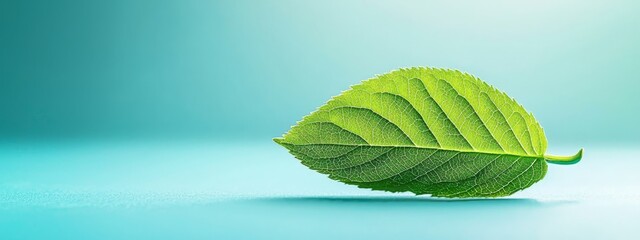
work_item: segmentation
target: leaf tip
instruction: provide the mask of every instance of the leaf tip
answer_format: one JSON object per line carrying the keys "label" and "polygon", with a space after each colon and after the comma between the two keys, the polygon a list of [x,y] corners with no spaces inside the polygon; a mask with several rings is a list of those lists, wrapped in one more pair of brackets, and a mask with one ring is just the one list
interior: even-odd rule
{"label": "leaf tip", "polygon": [[280,137],[275,138],[271,139],[276,143],[280,145],[283,145],[284,141],[284,138]]}

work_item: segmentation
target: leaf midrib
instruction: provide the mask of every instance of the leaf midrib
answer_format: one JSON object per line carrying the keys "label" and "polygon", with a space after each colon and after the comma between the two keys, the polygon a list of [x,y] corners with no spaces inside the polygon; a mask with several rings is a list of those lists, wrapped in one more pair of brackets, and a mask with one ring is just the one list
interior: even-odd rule
{"label": "leaf midrib", "polygon": [[310,146],[314,145],[331,146],[337,146],[360,147],[380,147],[403,148],[413,148],[433,150],[444,151],[450,151],[464,153],[471,153],[480,154],[497,155],[508,156],[530,158],[541,158],[545,159],[543,155],[524,155],[508,153],[493,152],[483,151],[474,151],[454,149],[438,148],[425,147],[421,146],[411,145],[378,145],[356,144],[345,144],[323,143],[301,144],[288,143],[284,141],[284,138],[274,138],[274,141],[279,144],[285,144],[299,146]]}

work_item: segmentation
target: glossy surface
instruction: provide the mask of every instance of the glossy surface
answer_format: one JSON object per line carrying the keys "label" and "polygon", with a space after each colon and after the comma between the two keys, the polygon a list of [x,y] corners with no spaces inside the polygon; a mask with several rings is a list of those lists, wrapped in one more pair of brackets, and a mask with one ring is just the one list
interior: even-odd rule
{"label": "glossy surface", "polygon": [[[0,144],[0,235],[5,239],[138,239],[142,238],[165,239],[187,238],[196,239],[250,238],[257,239],[297,239],[352,238],[385,239],[396,237],[477,238],[490,239],[496,236],[525,238],[637,238],[640,234],[636,231],[637,217],[640,211],[639,163],[636,159],[640,151],[637,147],[617,148],[586,147],[585,156],[581,163],[572,166],[550,165],[546,180],[509,198],[486,200],[446,200],[370,191],[332,181],[304,167],[283,149],[270,141],[226,143],[211,142],[122,142],[10,143]],[[559,153],[572,152],[571,148],[551,149]]]}

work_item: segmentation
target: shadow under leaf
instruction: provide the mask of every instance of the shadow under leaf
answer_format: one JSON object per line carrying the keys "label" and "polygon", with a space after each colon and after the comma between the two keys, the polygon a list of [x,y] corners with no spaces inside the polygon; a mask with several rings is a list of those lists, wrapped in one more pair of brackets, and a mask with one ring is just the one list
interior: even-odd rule
{"label": "shadow under leaf", "polygon": [[473,206],[528,206],[545,207],[568,204],[575,203],[572,201],[539,201],[535,199],[523,198],[481,198],[459,199],[451,199],[415,196],[294,196],[288,197],[268,197],[245,199],[249,201],[255,201],[267,203],[296,204],[350,204],[373,205],[378,204],[401,205],[412,205],[431,206],[435,205],[442,206],[452,206],[456,205]]}

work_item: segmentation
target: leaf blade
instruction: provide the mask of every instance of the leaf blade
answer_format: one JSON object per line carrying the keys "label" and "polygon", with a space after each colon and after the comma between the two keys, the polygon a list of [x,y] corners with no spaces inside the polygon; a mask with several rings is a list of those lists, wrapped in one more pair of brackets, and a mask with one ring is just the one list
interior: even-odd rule
{"label": "leaf blade", "polygon": [[412,68],[398,70],[369,79],[337,96],[302,120],[281,138],[274,140],[287,149],[305,165],[336,180],[363,188],[396,192],[410,192],[442,197],[487,197],[506,196],[528,187],[544,177],[547,168],[543,155],[546,149],[546,138],[541,127],[532,115],[510,97],[471,75],[452,70],[429,68]]}

